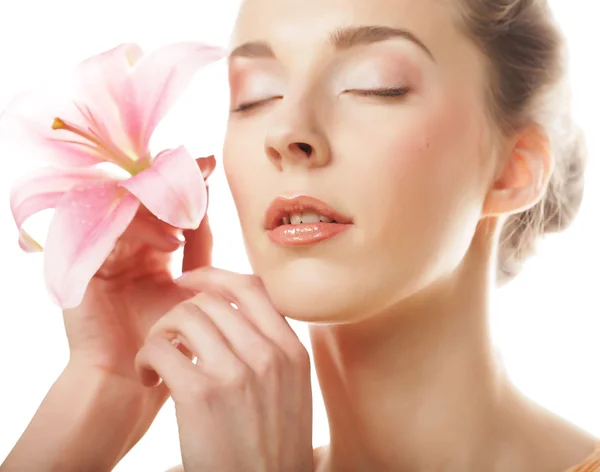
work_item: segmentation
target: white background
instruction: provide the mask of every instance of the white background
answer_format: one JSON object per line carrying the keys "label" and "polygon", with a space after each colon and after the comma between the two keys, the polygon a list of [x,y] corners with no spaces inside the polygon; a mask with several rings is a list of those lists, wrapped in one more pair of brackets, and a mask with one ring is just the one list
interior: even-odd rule
{"label": "white background", "polygon": [[[552,2],[569,40],[576,116],[588,134],[590,156],[585,203],[576,224],[566,233],[547,239],[519,279],[498,293],[494,302],[493,332],[509,372],[518,386],[534,399],[600,437],[600,326],[599,277],[600,205],[600,125],[596,116],[600,106],[598,52],[600,37],[597,25],[598,3],[588,0],[557,0]],[[104,0],[100,2],[81,0],[0,0],[0,110],[17,92],[37,86],[56,74],[68,72],[81,60],[127,41],[137,42],[147,51],[169,42],[194,39],[226,46],[238,1],[171,0],[167,2],[144,2],[137,0]],[[0,462],[4,459],[67,361],[68,353],[60,311],[50,303],[42,281],[42,256],[21,254],[17,245],[17,232],[9,212],[8,193],[12,181],[32,167],[28,157],[0,150],[0,175]],[[183,144],[197,156],[216,153],[220,165],[211,184],[211,220],[216,238],[215,265],[238,272],[249,272],[237,220],[220,164],[220,148],[226,119],[228,96],[224,63],[204,71],[158,130],[152,144],[156,150]],[[169,401],[146,436],[118,466],[117,471],[162,471],[180,461],[173,405]],[[315,397],[314,446],[328,442],[327,422],[317,384],[313,378]],[[293,323],[308,348],[306,326]],[[38,229],[44,227],[43,218],[36,223]]]}

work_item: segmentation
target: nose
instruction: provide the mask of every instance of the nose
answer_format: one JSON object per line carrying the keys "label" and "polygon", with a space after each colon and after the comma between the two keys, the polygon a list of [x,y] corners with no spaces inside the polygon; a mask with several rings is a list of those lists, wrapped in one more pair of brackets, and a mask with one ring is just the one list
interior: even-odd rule
{"label": "nose", "polygon": [[290,110],[288,116],[279,115],[267,132],[265,143],[265,151],[268,158],[279,170],[283,170],[286,166],[300,165],[308,168],[323,167],[329,163],[331,156],[328,140],[316,121],[296,107],[296,110]]}

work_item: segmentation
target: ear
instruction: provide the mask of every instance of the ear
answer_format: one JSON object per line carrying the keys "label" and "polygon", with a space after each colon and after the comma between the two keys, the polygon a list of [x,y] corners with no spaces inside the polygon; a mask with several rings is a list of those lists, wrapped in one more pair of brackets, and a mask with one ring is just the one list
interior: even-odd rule
{"label": "ear", "polygon": [[486,197],[483,208],[482,216],[486,217],[508,215],[522,212],[534,206],[543,196],[553,171],[554,163],[547,134],[537,126],[531,126],[519,135],[500,171]]}

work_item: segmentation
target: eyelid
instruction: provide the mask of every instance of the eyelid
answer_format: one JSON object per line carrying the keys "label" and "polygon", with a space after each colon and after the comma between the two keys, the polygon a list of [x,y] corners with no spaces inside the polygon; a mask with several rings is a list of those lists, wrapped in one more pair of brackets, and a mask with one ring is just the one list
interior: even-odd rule
{"label": "eyelid", "polygon": [[281,96],[274,96],[270,97],[264,99],[248,101],[242,103],[236,107],[235,107],[230,110],[232,113],[241,112],[254,108],[274,99],[284,98]]}
{"label": "eyelid", "polygon": [[372,95],[379,96],[398,97],[403,96],[410,92],[410,86],[389,86],[385,87],[381,87],[362,89],[349,89],[344,92],[351,93],[357,93],[363,95]]}
{"label": "eyelid", "polygon": [[[235,111],[241,108],[249,108],[270,100],[281,96],[283,87],[280,80],[275,76],[265,73],[265,71],[260,71],[255,73],[246,75],[240,78],[234,89],[232,86],[232,104],[240,104],[230,111]],[[243,101],[243,97],[248,97],[249,99]]]}
{"label": "eyelid", "polygon": [[[343,91],[346,93],[355,93],[364,96],[374,96],[394,98],[401,98],[408,94],[411,90],[409,86],[389,86],[385,87],[364,89],[350,89]],[[244,102],[229,111],[233,113],[242,112],[256,107],[274,99],[284,98],[281,96],[274,96],[263,99]]]}

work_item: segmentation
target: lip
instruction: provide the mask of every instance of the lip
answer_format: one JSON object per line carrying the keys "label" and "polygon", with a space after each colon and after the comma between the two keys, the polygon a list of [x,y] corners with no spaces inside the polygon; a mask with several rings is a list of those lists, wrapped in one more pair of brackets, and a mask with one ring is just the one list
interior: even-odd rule
{"label": "lip", "polygon": [[[278,245],[287,246],[294,246],[312,244],[331,238],[349,229],[353,224],[352,219],[336,210],[326,203],[313,197],[303,195],[291,198],[281,197],[274,199],[265,214],[265,228],[271,240]],[[280,225],[282,217],[294,212],[306,212],[310,211],[329,218],[336,221],[336,223],[327,223],[323,222],[292,225]]]}

